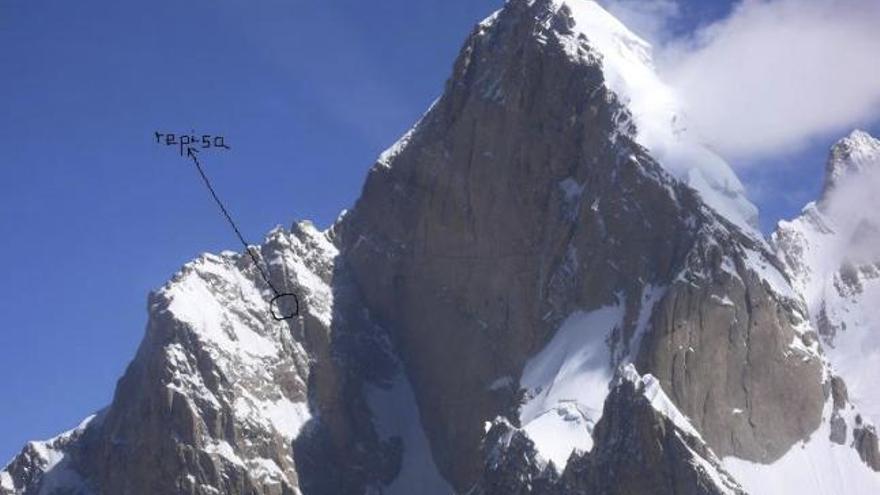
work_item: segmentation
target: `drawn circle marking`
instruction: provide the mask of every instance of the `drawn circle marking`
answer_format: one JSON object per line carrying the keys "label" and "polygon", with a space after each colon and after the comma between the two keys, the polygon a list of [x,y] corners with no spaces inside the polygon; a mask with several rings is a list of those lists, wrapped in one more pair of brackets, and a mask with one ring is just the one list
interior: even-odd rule
{"label": "drawn circle marking", "polygon": [[293,293],[280,293],[273,298],[270,302],[271,313],[273,318],[277,321],[282,321],[291,319],[299,315],[299,301],[297,296]]}

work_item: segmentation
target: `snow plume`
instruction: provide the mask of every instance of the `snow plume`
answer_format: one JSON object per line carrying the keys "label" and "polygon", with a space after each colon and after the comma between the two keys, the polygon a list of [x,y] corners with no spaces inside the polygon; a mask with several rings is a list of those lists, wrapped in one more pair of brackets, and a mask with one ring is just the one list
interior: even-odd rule
{"label": "snow plume", "polygon": [[[574,22],[573,30],[565,47],[577,47],[576,38],[583,34],[592,48],[601,54],[606,86],[630,109],[637,131],[636,140],[643,146],[668,170],[699,192],[705,203],[747,232],[756,233],[758,210],[746,197],[744,187],[728,164],[719,156],[702,144],[701,138],[689,131],[689,124],[681,115],[681,105],[676,94],[657,74],[653,57],[653,47],[598,4],[590,0],[554,0],[553,4],[557,9],[566,6]],[[634,12],[628,0],[613,4],[627,12]],[[576,60],[581,60],[582,55],[575,49],[568,54]]]}
{"label": "snow plume", "polygon": [[[724,156],[748,158],[796,150],[812,138],[864,123],[880,113],[880,65],[876,62],[880,49],[880,3],[875,0],[744,0],[726,18],[699,29],[685,39],[672,40],[661,47],[661,73],[683,101],[689,121],[703,137]],[[631,3],[619,0],[618,4]]]}
{"label": "snow plume", "polygon": [[875,159],[872,167],[864,169],[857,174],[845,176],[828,192],[821,205],[826,215],[832,219],[842,244],[835,250],[841,262],[849,262],[855,265],[870,264],[880,262],[880,194],[880,154]]}

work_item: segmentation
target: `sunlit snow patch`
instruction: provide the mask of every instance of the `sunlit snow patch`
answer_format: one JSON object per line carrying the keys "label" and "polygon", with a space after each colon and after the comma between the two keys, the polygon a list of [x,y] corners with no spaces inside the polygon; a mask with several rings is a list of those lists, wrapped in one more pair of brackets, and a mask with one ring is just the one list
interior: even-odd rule
{"label": "sunlit snow patch", "polygon": [[771,464],[760,464],[730,457],[724,459],[724,466],[737,480],[750,495],[812,495],[875,494],[880,493],[880,473],[874,472],[862,462],[856,450],[850,446],[851,432],[843,446],[830,441],[830,427],[827,419],[831,413],[831,406],[829,402],[826,406],[824,413],[825,420],[817,431],[808,439],[793,446],[782,458]]}
{"label": "sunlit snow patch", "polygon": [[613,376],[607,339],[613,329],[621,323],[624,312],[623,305],[614,305],[589,312],[577,312],[568,317],[549,343],[526,364],[520,383],[526,390],[527,400],[520,410],[520,421],[528,436],[532,439],[539,454],[546,460],[552,460],[557,467],[564,467],[573,450],[589,451],[592,447],[592,430],[602,413],[603,404],[608,393],[608,384]]}
{"label": "sunlit snow patch", "polygon": [[5,471],[0,471],[0,489],[11,491],[15,489],[12,479],[9,473]]}

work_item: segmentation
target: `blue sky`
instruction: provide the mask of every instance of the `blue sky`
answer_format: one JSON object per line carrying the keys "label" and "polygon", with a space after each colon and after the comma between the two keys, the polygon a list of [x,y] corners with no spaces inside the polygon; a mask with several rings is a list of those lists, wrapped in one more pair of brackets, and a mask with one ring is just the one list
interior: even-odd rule
{"label": "blue sky", "polygon": [[[256,243],[272,227],[307,218],[324,227],[353,202],[375,157],[411,125],[441,91],[453,60],[472,26],[501,4],[500,0],[266,1],[259,2],[157,1],[137,5],[119,1],[52,2],[0,0],[0,225],[4,273],[0,287],[0,378],[0,465],[29,440],[53,436],[109,402],[117,379],[133,356],[146,324],[146,293],[162,285],[183,263],[204,252],[239,248],[188,162],[154,142],[153,131],[190,131],[225,135],[231,151],[201,155],[217,188],[249,239]],[[796,154],[767,158],[774,167],[751,167],[744,176],[758,191],[766,226],[797,211],[819,188],[823,160],[832,137],[827,135]],[[693,0],[674,24],[681,33],[729,13],[729,2]],[[792,171],[798,171],[800,183],[792,187]]]}

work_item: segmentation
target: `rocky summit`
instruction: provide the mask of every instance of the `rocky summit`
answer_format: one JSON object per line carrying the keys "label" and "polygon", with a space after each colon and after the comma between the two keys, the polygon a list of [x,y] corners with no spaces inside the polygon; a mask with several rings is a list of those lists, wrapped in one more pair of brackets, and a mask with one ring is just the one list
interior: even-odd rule
{"label": "rocky summit", "polygon": [[590,0],[512,0],[473,29],[455,62],[444,91],[421,119],[371,167],[359,200],[324,232],[307,222],[272,231],[255,251],[275,288],[300,295],[300,314],[279,322],[267,310],[272,291],[249,256],[230,252],[202,256],[149,296],[146,333],[109,406],[55,439],[28,443],[0,474],[0,495],[280,494],[808,494],[880,492],[880,453],[874,424],[880,420],[880,398],[870,380],[876,368],[880,261],[871,248],[879,225],[867,213],[854,222],[848,208],[849,189],[880,172],[880,141],[858,131],[832,149],[824,195],[767,240],[755,228],[756,211],[727,164],[673,124],[678,111],[671,103],[659,114],[643,111],[645,98],[626,77],[634,73],[663,91],[651,61],[651,46]]}

